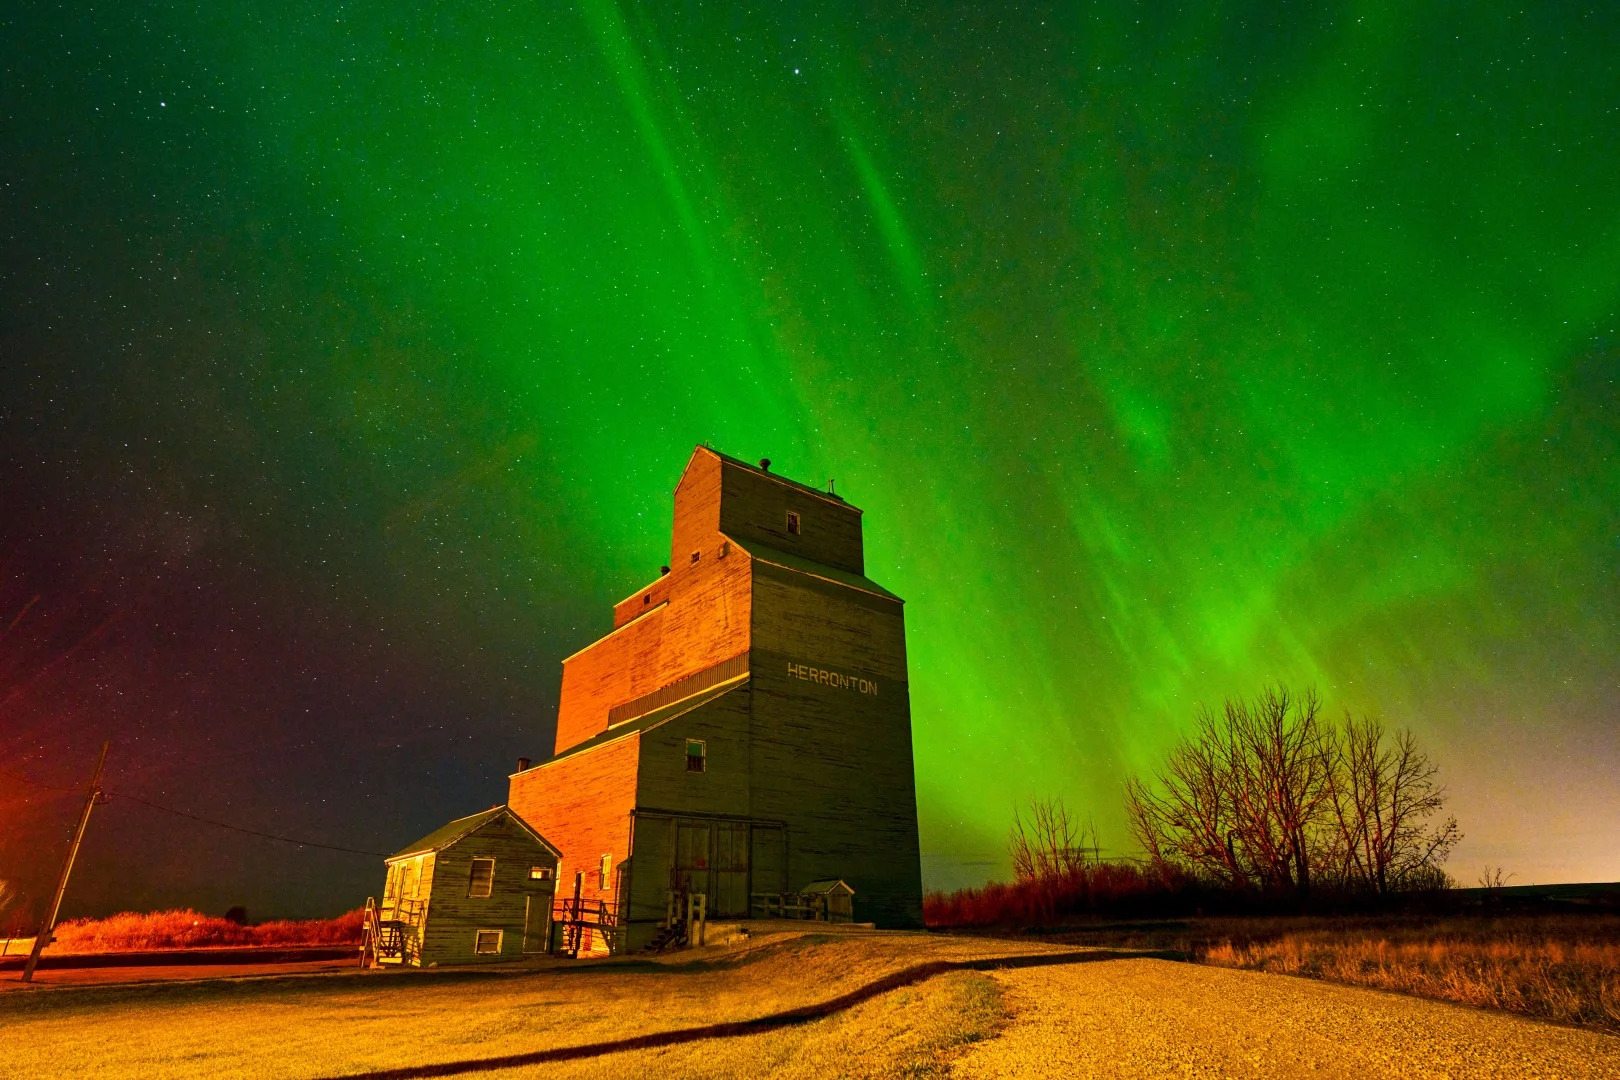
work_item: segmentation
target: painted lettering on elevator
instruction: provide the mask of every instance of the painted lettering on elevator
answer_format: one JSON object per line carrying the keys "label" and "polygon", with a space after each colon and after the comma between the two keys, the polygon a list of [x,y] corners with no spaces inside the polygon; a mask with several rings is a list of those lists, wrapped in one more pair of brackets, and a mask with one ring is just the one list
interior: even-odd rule
{"label": "painted lettering on elevator", "polygon": [[878,695],[878,686],[875,681],[853,675],[821,669],[810,665],[789,661],[788,666],[788,673],[791,677],[832,687],[874,696]]}

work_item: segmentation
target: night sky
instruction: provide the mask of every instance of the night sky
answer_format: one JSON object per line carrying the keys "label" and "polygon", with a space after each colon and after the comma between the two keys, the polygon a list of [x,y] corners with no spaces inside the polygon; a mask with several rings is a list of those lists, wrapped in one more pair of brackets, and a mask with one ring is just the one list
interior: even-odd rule
{"label": "night sky", "polygon": [[260,831],[379,853],[503,798],[515,758],[549,752],[562,658],[610,628],[610,608],[667,562],[671,490],[699,441],[841,493],[865,510],[868,572],[906,599],[925,882],[950,887],[1005,873],[1004,836],[1015,801],[1060,794],[1124,854],[1123,777],[1156,762],[1198,707],[1279,679],[1416,731],[1441,767],[1466,837],[1449,866],[1466,885],[1495,864],[1522,882],[1620,879],[1620,10],[1609,4],[1232,4],[922,5],[542,4],[223,3],[7,6],[0,28],[0,873],[37,898],[53,879],[84,778],[104,737],[113,799],[96,812],[65,915],[183,904],[264,914],[331,914],[381,890],[380,859],[278,843],[171,815],[134,799]]}

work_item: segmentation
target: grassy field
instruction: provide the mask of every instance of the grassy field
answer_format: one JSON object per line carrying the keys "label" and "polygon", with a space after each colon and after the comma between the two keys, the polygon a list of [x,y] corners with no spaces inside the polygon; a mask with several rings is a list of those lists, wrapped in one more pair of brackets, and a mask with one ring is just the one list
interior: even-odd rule
{"label": "grassy field", "polygon": [[[412,1067],[524,1080],[655,1076],[662,1080],[970,1077],[1089,1076],[1142,1080],[1170,1075],[1240,1075],[1282,1080],[1306,1074],[1336,1080],[1551,1076],[1598,1079],[1620,1074],[1620,1038],[1331,983],[1018,940],[875,932],[808,933],[761,933],[744,945],[656,959],[454,970],[366,972],[352,966],[326,974],[46,989],[13,987],[0,994],[0,1077],[286,1078],[309,1080]],[[759,1019],[808,1006],[821,1018],[761,1027]]]}
{"label": "grassy field", "polygon": [[1345,984],[1399,991],[1442,1000],[1501,1009],[1560,1022],[1582,1024],[1620,1034],[1620,917],[1570,917],[1541,916],[1504,919],[1445,919],[1427,923],[1356,927],[1306,927],[1255,940],[1228,940],[1204,949],[1200,958],[1212,964],[1318,977]]}
{"label": "grassy field", "polygon": [[1040,935],[1048,940],[1093,946],[1181,951],[1204,963],[1320,978],[1349,985],[1396,991],[1444,1001],[1495,1008],[1539,1018],[1620,1033],[1620,916],[1599,913],[1429,917],[1415,916],[1216,918],[1064,928]]}
{"label": "grassy field", "polygon": [[[662,1031],[747,1019],[828,1000],[922,961],[1063,952],[1046,945],[903,934],[783,938],[705,959],[574,966],[531,972],[391,972],[0,994],[0,1076],[313,1077],[528,1052],[538,1047],[577,1047]],[[1003,1016],[995,981],[974,971],[951,972],[874,998],[834,1016],[739,1039],[718,1039],[615,1056],[615,1071],[673,1077],[835,1076],[922,1077],[939,1074],[958,1048],[994,1033]],[[529,1068],[521,1075],[600,1076],[602,1060],[588,1058]]]}

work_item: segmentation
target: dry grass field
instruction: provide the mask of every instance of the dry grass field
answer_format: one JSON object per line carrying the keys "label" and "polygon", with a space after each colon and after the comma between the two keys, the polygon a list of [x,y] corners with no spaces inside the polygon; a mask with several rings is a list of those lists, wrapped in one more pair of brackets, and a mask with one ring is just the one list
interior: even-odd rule
{"label": "dry grass field", "polygon": [[[762,934],[744,945],[663,959],[474,971],[346,972],[320,975],[0,993],[0,1077],[319,1078],[463,1063],[438,1074],[454,1075],[491,1058],[573,1049],[579,1055],[472,1074],[499,1077],[779,1078],[1013,1076],[1289,1075],[1348,1076],[1610,1076],[1620,1074],[1620,1038],[1320,982],[1147,959],[1126,959],[1046,944],[915,933]],[[820,1019],[670,1045],[605,1048],[615,1041],[757,1018],[838,998],[921,964],[997,960],[985,970],[952,970],[863,998]]]}
{"label": "dry grass field", "polygon": [[1602,913],[1518,914],[1510,915],[1214,918],[1073,928],[1046,935],[1046,939],[1085,946],[1179,951],[1208,964],[1303,976],[1495,1009],[1620,1033],[1620,916]]}
{"label": "dry grass field", "polygon": [[1566,1023],[1585,1024],[1620,1034],[1620,917],[1541,917],[1504,919],[1440,920],[1428,923],[1356,927],[1320,927],[1287,932],[1262,940],[1215,943],[1200,958],[1212,964],[1318,977],[1345,984],[1405,992],[1431,998],[1502,1009]]}
{"label": "dry grass field", "polygon": [[[919,962],[1062,953],[1057,947],[906,935],[777,937],[701,959],[574,965],[537,970],[346,973],[290,979],[216,981],[0,994],[0,1027],[8,1033],[0,1053],[0,1077],[84,1076],[162,1078],[315,1077],[600,1043],[657,1032],[754,1018],[831,999]],[[685,1073],[676,1066],[670,1075],[751,1077],[763,1074],[819,1076],[835,1061],[856,1062],[865,1076],[924,1076],[956,1046],[991,1033],[1001,1017],[994,982],[975,972],[957,972],[893,991],[831,1018],[736,1040],[713,1040]],[[600,1060],[548,1064],[531,1075],[597,1075]]]}

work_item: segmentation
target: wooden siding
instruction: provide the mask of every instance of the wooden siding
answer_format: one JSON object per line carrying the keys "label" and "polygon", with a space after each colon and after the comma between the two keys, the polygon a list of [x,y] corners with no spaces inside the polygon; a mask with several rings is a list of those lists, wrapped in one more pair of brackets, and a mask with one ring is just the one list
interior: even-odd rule
{"label": "wooden siding", "polygon": [[[748,650],[750,581],[747,555],[731,548],[718,531],[720,493],[718,460],[700,452],[677,492],[674,533],[680,558],[672,562],[672,572],[652,587],[658,591],[653,606],[667,598],[667,604],[624,626],[617,632],[565,661],[554,753],[559,753],[607,729],[611,709]],[[691,563],[691,552],[699,552],[699,562]],[[633,596],[628,604],[632,611],[638,601]]]}
{"label": "wooden siding", "polygon": [[[891,926],[921,925],[921,879],[902,606],[857,590],[763,564],[755,564],[754,645],[751,657],[751,814],[786,822],[789,889],[823,878],[842,878],[856,890],[856,918]],[[851,685],[802,677],[819,670],[853,677]],[[866,680],[875,692],[862,693],[857,680]]]}
{"label": "wooden siding", "polygon": [[617,629],[646,614],[668,599],[671,580],[669,575],[661,575],[658,579],[639,590],[634,594],[614,606],[613,627]]}
{"label": "wooden siding", "polygon": [[[507,815],[502,815],[438,852],[433,858],[431,889],[425,914],[420,961],[423,965],[472,963],[517,959],[522,955],[524,924],[529,896],[549,904],[555,882],[533,882],[528,877],[531,866],[556,866],[556,858]],[[495,859],[491,896],[482,898],[468,896],[472,861],[475,857]],[[477,955],[474,946],[476,932],[481,929],[503,930],[501,953],[494,955]]]}
{"label": "wooden siding", "polygon": [[[748,770],[750,766],[749,732],[750,716],[750,693],[746,683],[707,704],[642,733],[636,801],[637,807],[675,809],[687,812],[745,816],[750,815]],[[688,772],[686,766],[685,742],[689,739],[702,739],[706,745],[705,772]]]}
{"label": "wooden siding", "polygon": [[[557,886],[558,895],[572,897],[574,873],[586,871],[583,898],[616,902],[620,869],[630,854],[630,815],[634,805],[640,733],[631,733],[621,740],[512,776],[509,806],[562,853]],[[612,855],[615,871],[607,889],[600,888],[596,871],[602,854]]]}
{"label": "wooden siding", "polygon": [[[752,539],[783,550],[857,575],[864,574],[861,511],[843,502],[809,492],[754,469],[725,462],[722,472],[722,496],[718,531],[741,540]],[[790,510],[800,514],[801,534],[787,533],[786,516]]]}
{"label": "wooden siding", "polygon": [[748,653],[742,653],[690,675],[680,678],[658,690],[612,708],[609,712],[609,727],[612,728],[668,706],[702,695],[706,691],[746,674],[748,669]]}
{"label": "wooden siding", "polygon": [[[921,925],[921,883],[902,604],[896,600],[752,558],[721,535],[723,530],[851,574],[864,574],[859,510],[699,449],[676,491],[670,574],[615,607],[616,633],[565,661],[556,746],[559,753],[607,729],[610,710],[747,650],[751,682],[670,722],[512,777],[510,805],[563,853],[557,892],[571,896],[573,873],[586,870],[584,897],[615,902],[643,929],[661,915],[680,823],[707,816],[755,824],[751,872],[769,876],[754,891],[783,891],[823,878],[845,879],[856,890],[855,917],[891,926]],[[700,775],[685,772],[685,739],[705,739],[708,769]],[[599,889],[595,870],[602,854],[613,855],[617,881]],[[804,530],[794,538],[784,528],[788,509],[799,512]]]}
{"label": "wooden siding", "polygon": [[689,562],[692,550],[706,551],[721,531],[721,463],[718,457],[700,448],[692,455],[675,491],[671,543],[670,566],[675,569]]}

